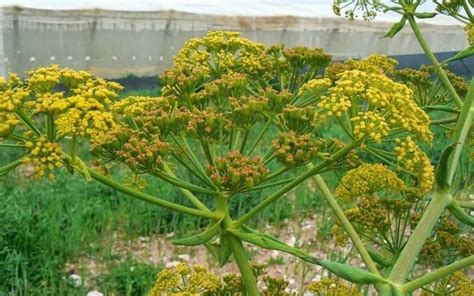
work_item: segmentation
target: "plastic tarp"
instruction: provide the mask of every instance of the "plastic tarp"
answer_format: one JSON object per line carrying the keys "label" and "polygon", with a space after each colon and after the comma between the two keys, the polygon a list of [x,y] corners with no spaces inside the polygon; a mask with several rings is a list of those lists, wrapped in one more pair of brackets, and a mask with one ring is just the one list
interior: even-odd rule
{"label": "plastic tarp", "polygon": [[[141,76],[158,74],[171,65],[172,57],[188,38],[204,35],[208,30],[240,30],[244,36],[266,44],[283,43],[290,46],[322,47],[337,59],[358,58],[374,53],[393,55],[418,54],[422,51],[408,27],[392,39],[381,38],[400,17],[395,14],[380,15],[373,22],[355,21],[351,22],[332,13],[332,1],[322,0],[299,0],[295,1],[279,0],[243,0],[239,1],[221,0],[194,1],[106,0],[100,2],[89,0],[1,0],[0,7],[0,75],[10,72],[21,73],[33,67],[55,63],[71,67],[90,70],[104,77],[115,78],[133,74]],[[448,52],[460,50],[468,46],[463,27],[448,18],[441,16],[434,19],[423,20],[422,29],[435,52]],[[432,10],[432,5],[426,4],[426,10]]]}

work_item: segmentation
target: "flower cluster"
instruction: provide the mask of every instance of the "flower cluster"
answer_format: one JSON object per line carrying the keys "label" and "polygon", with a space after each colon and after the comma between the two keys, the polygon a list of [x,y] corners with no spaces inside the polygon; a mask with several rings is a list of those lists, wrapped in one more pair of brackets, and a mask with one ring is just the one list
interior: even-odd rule
{"label": "flower cluster", "polygon": [[19,77],[15,74],[10,74],[7,80],[0,76],[0,113],[11,112],[16,111],[18,107],[22,105],[25,100],[31,93],[24,87],[23,83]]}
{"label": "flower cluster", "polygon": [[268,175],[270,171],[263,165],[260,157],[256,156],[252,158],[243,155],[237,151],[231,151],[223,157],[219,157],[215,159],[215,165],[209,165],[207,169],[208,174],[215,185],[229,191],[236,192],[244,188],[251,189],[262,182]]}
{"label": "flower cluster", "polygon": [[36,113],[41,113],[56,114],[64,112],[69,106],[68,102],[64,98],[64,92],[52,92],[54,93],[47,92],[44,93],[40,93],[36,94],[36,99],[32,101],[29,101],[24,104],[26,108],[32,109]]}
{"label": "flower cluster", "polygon": [[[402,84],[395,82],[383,74],[368,73],[360,70],[351,70],[339,74],[335,86],[330,88],[328,96],[323,96],[321,101],[318,106],[326,111],[329,116],[334,115],[339,116],[353,105],[358,109],[364,108],[377,113],[379,118],[384,117],[387,124],[390,129],[399,128],[405,130],[414,134],[426,142],[431,142],[432,136],[429,126],[430,120],[427,114],[418,107],[413,97],[413,91],[406,86]],[[366,121],[365,126],[371,123]],[[385,126],[385,132],[389,131]]]}
{"label": "flower cluster", "polygon": [[299,93],[300,96],[309,95],[316,96],[320,96],[320,95],[325,93],[327,90],[332,84],[332,83],[331,79],[327,78],[316,78],[318,79],[313,79],[308,81],[300,88]]}
{"label": "flower cluster", "polygon": [[[462,228],[457,222],[447,217],[443,217],[434,230],[434,235],[426,241],[420,253],[420,263],[437,266],[444,266],[450,263],[456,259],[456,257],[467,257],[474,253],[474,242],[467,236],[462,235]],[[418,216],[414,218],[415,222],[419,222]]]}
{"label": "flower cluster", "polygon": [[54,87],[60,83],[61,77],[61,73],[59,65],[52,65],[48,67],[43,67],[28,71],[28,86],[34,94],[49,93],[53,91]]}
{"label": "flower cluster", "polygon": [[314,139],[311,134],[297,134],[292,131],[285,133],[280,133],[278,137],[272,144],[273,152],[278,161],[289,167],[302,165],[316,158],[318,152],[323,143],[320,141]]}
{"label": "flower cluster", "polygon": [[262,113],[266,108],[268,102],[268,98],[261,96],[243,96],[239,98],[231,97],[229,99],[229,103],[232,109],[233,121],[239,127],[249,128],[256,122],[260,119]]}
{"label": "flower cluster", "polygon": [[103,142],[93,145],[93,152],[108,160],[118,160],[123,162],[128,165],[133,172],[138,173],[150,173],[162,169],[164,164],[164,158],[171,153],[172,148],[170,144],[162,140],[156,135],[149,135],[133,130],[122,128],[111,129],[103,138]]}
{"label": "flower cluster", "polygon": [[[402,224],[395,222],[403,220],[410,221],[414,202],[403,198],[395,198],[392,196],[383,199],[376,196],[364,196],[358,198],[354,205],[345,211],[346,216],[358,233],[369,242],[383,248],[386,251],[395,255],[402,249],[407,238],[405,234],[412,230],[412,224]],[[345,245],[349,240],[348,236],[338,220],[332,228],[332,232],[337,245]]]}
{"label": "flower cluster", "polygon": [[228,135],[231,129],[232,125],[232,121],[223,113],[218,112],[218,111],[211,107],[204,110],[195,109],[190,112],[189,116],[189,120],[186,127],[186,132],[192,136],[208,141],[220,141]]}
{"label": "flower cluster", "polygon": [[215,295],[218,291],[221,285],[219,277],[218,277],[203,267],[199,266],[190,267],[184,263],[180,263],[174,268],[170,269],[166,269],[158,273],[155,283],[148,294],[149,296],[172,295],[178,296],[179,295]]}
{"label": "flower cluster", "polygon": [[357,116],[351,118],[353,125],[353,133],[356,139],[360,139],[366,136],[368,136],[373,139],[376,143],[380,143],[382,138],[388,135],[389,129],[388,125],[384,117],[372,111],[364,112],[359,112]]}
{"label": "flower cluster", "polygon": [[305,133],[311,131],[314,127],[315,114],[316,114],[315,108],[313,106],[299,107],[292,105],[288,104],[283,108],[281,116],[281,121],[284,125],[288,129],[297,133]]}
{"label": "flower cluster", "polygon": [[223,73],[234,72],[241,72],[256,75],[265,75],[271,64],[269,59],[265,52],[265,48],[263,44],[256,43],[241,37],[239,32],[230,32],[216,31],[210,32],[203,38],[193,38],[187,41],[174,60],[177,68],[180,69],[199,67],[207,68],[207,72],[219,75]]}
{"label": "flower cluster", "polygon": [[320,280],[312,283],[308,287],[308,291],[318,296],[344,296],[348,295],[357,296],[363,295],[358,291],[356,287],[349,287],[344,283],[339,280],[337,280],[330,278],[324,278]]}
{"label": "flower cluster", "polygon": [[466,25],[465,29],[467,36],[468,41],[470,45],[473,45],[474,43],[474,25],[470,24],[472,25]]}
{"label": "flower cluster", "polygon": [[434,169],[430,162],[429,158],[427,156],[416,144],[410,136],[404,139],[397,138],[396,141],[397,145],[395,149],[396,154],[402,168],[408,171],[416,177],[417,183],[414,190],[421,196],[431,190],[434,182]]}
{"label": "flower cluster", "polygon": [[348,65],[351,70],[359,70],[368,73],[386,74],[390,74],[394,72],[395,67],[399,62],[384,55],[375,54],[369,55],[366,59],[362,60],[356,60],[350,59],[344,62]]}
{"label": "flower cluster", "polygon": [[50,181],[55,179],[54,169],[63,167],[63,161],[64,157],[62,151],[60,147],[57,143],[53,143],[48,140],[45,136],[41,136],[33,141],[29,141],[25,142],[25,146],[31,153],[22,160],[24,164],[32,166],[35,178],[40,178],[46,175]]}
{"label": "flower cluster", "polygon": [[343,198],[349,200],[353,200],[359,197],[368,196],[372,195],[377,192],[387,191],[392,192],[396,192],[404,190],[404,183],[395,173],[391,171],[385,166],[381,164],[363,164],[355,169],[349,171],[343,178],[336,191],[336,197]]}
{"label": "flower cluster", "polygon": [[2,112],[0,112],[0,139],[5,137],[9,135],[16,125],[20,122],[16,117],[16,116],[10,113]]}

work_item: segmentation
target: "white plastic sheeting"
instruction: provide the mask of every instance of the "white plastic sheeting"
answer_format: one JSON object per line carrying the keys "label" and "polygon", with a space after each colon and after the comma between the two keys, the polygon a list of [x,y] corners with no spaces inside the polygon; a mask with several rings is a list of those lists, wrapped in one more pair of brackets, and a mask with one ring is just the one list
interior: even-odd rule
{"label": "white plastic sheeting", "polygon": [[[284,16],[315,17],[335,17],[332,8],[333,0],[175,0],[171,1],[155,0],[105,0],[101,1],[93,0],[3,0],[0,6],[16,6],[28,8],[61,10],[99,9],[117,11],[175,11],[202,14],[228,16]],[[448,24],[458,24],[454,19],[443,16],[438,16],[436,20],[429,19],[420,20],[425,23]],[[396,13],[381,14],[376,19],[380,21],[396,21],[401,17]],[[427,1],[419,7],[420,10],[434,11],[435,5],[432,1]]]}
{"label": "white plastic sheeting", "polygon": [[[208,30],[237,30],[247,37],[266,44],[283,43],[289,46],[322,47],[337,59],[363,57],[373,53],[396,55],[422,53],[409,28],[404,29],[393,39],[382,38],[399,16],[385,15],[372,22],[350,21],[333,15],[330,0],[299,0],[295,1],[271,0],[238,1],[222,0],[192,1],[108,0],[97,2],[90,0],[83,1],[59,0],[0,0],[0,46],[0,75],[10,72],[21,73],[33,67],[55,63],[71,67],[90,70],[103,77],[116,78],[130,74],[141,75],[156,75],[171,65],[171,59],[187,38],[204,35]],[[432,20],[422,24],[422,29],[435,52],[454,51],[464,48],[467,44],[462,26],[452,25],[450,21],[440,18],[440,25],[431,24]]]}

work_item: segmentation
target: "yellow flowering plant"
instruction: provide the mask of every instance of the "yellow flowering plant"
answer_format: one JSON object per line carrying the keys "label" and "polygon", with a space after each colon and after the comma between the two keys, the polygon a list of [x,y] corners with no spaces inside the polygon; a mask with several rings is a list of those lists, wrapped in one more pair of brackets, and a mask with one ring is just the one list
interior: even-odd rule
{"label": "yellow flowering plant", "polygon": [[[195,235],[174,240],[174,244],[191,246],[204,245],[222,266],[233,257],[239,268],[245,295],[261,295],[243,243],[288,253],[310,263],[322,266],[343,279],[362,285],[373,285],[383,295],[404,295],[447,274],[472,264],[473,256],[459,260],[444,268],[405,284],[414,262],[403,258],[407,247],[414,257],[422,250],[409,239],[392,265],[376,265],[382,255],[370,252],[340,205],[344,201],[360,202],[378,192],[395,193],[410,197],[410,202],[423,200],[434,190],[435,170],[421,145],[430,145],[433,139],[430,116],[417,104],[413,88],[394,77],[395,60],[375,54],[366,59],[330,65],[331,57],[321,49],[287,48],[281,45],[268,47],[244,38],[234,32],[210,32],[204,37],[189,40],[175,58],[175,66],[162,75],[162,97],[127,97],[119,100],[120,85],[97,77],[90,73],[52,66],[31,70],[25,80],[13,75],[0,83],[0,118],[6,118],[0,129],[0,147],[22,148],[26,155],[0,169],[2,175],[22,164],[32,167],[36,177],[54,179],[56,170],[62,167],[134,197],[165,208],[208,220],[208,226]],[[298,248],[292,247],[272,236],[250,228],[247,223],[263,210],[309,179],[315,182],[368,269],[317,258]],[[443,210],[449,206],[461,221],[472,224],[472,218],[454,202],[449,190],[459,156],[455,147],[451,145],[439,162],[433,201],[424,211],[413,233],[417,244],[426,240]],[[191,269],[180,265],[178,269],[161,272],[153,289],[186,295],[215,292],[219,288],[219,281],[202,268]],[[181,204],[148,194],[146,183],[139,181],[142,174],[156,177],[177,187],[186,201]],[[463,143],[470,126],[469,110],[474,91],[472,82],[454,125],[453,143]],[[232,212],[230,204],[264,188],[271,192],[241,217]],[[325,183],[324,172],[344,172],[349,171],[334,195]],[[106,173],[120,163],[135,177],[125,182],[117,181]],[[95,158],[94,165],[87,164],[77,147],[85,143]],[[332,288],[322,284],[313,290],[328,289],[328,295],[338,295],[347,288],[342,285],[332,294]],[[278,290],[285,283],[271,282],[272,289]],[[404,270],[389,278],[391,269]],[[441,207],[433,207],[437,199],[443,199]]]}

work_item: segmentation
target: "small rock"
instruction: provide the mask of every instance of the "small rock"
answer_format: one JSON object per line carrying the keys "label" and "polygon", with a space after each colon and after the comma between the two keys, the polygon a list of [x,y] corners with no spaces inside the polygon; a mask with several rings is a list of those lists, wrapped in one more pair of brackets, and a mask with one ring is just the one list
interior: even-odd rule
{"label": "small rock", "polygon": [[287,244],[290,246],[294,247],[296,242],[296,238],[295,236],[291,236],[287,241]]}
{"label": "small rock", "polygon": [[92,290],[94,291],[90,291],[85,295],[88,296],[104,296],[104,294],[96,290]]}
{"label": "small rock", "polygon": [[189,262],[190,260],[190,255],[188,254],[182,254],[178,255],[178,258],[186,262]]}
{"label": "small rock", "polygon": [[140,236],[139,239],[139,241],[145,243],[150,242],[150,237],[148,237]]}
{"label": "small rock", "polygon": [[166,234],[166,238],[170,238],[174,237],[175,233],[174,235],[174,232],[173,232]]}
{"label": "small rock", "polygon": [[81,276],[80,276],[76,274],[72,274],[69,276],[69,280],[71,284],[75,287],[80,287],[82,284],[82,280]]}
{"label": "small rock", "polygon": [[173,268],[177,266],[180,262],[178,261],[169,261],[171,262],[166,262],[165,265],[166,268]]}

